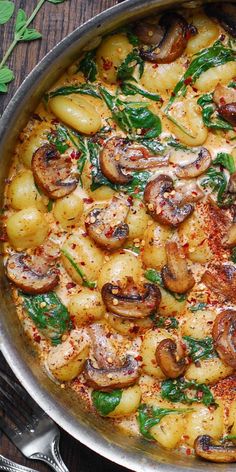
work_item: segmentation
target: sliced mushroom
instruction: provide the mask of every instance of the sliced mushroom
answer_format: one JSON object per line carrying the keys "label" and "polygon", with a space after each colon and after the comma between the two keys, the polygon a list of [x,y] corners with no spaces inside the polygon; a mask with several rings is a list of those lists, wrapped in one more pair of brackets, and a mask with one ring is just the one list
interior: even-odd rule
{"label": "sliced mushroom", "polygon": [[191,204],[182,204],[182,201],[175,192],[172,178],[167,175],[161,174],[154,179],[148,182],[144,191],[144,202],[146,203],[148,212],[152,216],[154,220],[166,225],[176,227],[186,219],[192,212],[195,207]]}
{"label": "sliced mushroom", "polygon": [[61,198],[71,193],[76,188],[78,181],[76,178],[71,176],[72,171],[71,168],[71,160],[66,156],[59,153],[54,145],[46,144],[36,150],[32,159],[32,169],[34,177],[36,183],[49,198],[54,199]]}
{"label": "sliced mushroom", "polygon": [[142,22],[139,22],[135,25],[134,32],[141,42],[146,45],[150,45],[151,46],[160,44],[161,40],[162,40],[165,33],[165,28],[164,28],[159,24],[158,23],[156,18],[152,19],[153,18],[147,18],[142,20]]}
{"label": "sliced mushroom", "polygon": [[118,184],[126,184],[132,180],[133,176],[126,171],[131,171],[153,168],[162,165],[168,161],[168,156],[152,156],[148,150],[144,146],[138,145],[134,145],[133,143],[129,143],[123,138],[114,137],[109,139],[106,143],[100,155],[100,164],[101,170],[105,177],[112,182]]}
{"label": "sliced mushroom", "polygon": [[105,305],[108,311],[117,315],[127,318],[144,318],[149,316],[153,313],[156,312],[161,300],[161,293],[156,284],[145,283],[141,290],[136,286],[134,285],[133,280],[128,280],[126,287],[122,288],[117,285],[114,285],[110,283],[106,283],[102,288],[101,294]]}
{"label": "sliced mushroom", "polygon": [[234,103],[230,103],[223,105],[221,105],[218,109],[218,113],[227,121],[233,126],[235,127],[236,125],[236,102],[232,102]]}
{"label": "sliced mushroom", "polygon": [[162,272],[162,276],[163,282],[166,288],[173,292],[180,293],[184,293],[191,289],[195,285],[195,280],[190,269],[188,268],[185,256],[183,251],[181,247],[175,242],[167,242],[166,245],[167,265],[163,267]]}
{"label": "sliced mushroom", "polygon": [[110,205],[103,209],[99,208],[95,208],[86,216],[86,229],[90,237],[100,246],[109,250],[113,250],[119,248],[123,245],[129,234],[129,228],[125,221],[129,211],[129,207],[127,203],[124,199],[118,197],[114,197],[111,202]]}
{"label": "sliced mushroom", "polygon": [[197,159],[193,162],[189,164],[182,166],[178,166],[176,169],[176,174],[178,177],[188,179],[197,177],[207,170],[211,163],[211,156],[209,152],[206,148],[202,147],[201,147],[198,153]]}
{"label": "sliced mushroom", "polygon": [[86,379],[86,383],[92,388],[104,391],[110,391],[116,388],[123,388],[128,387],[132,385],[136,382],[140,375],[139,370],[139,365],[137,361],[131,356],[127,356],[124,364],[120,367],[110,368],[95,368],[92,363],[90,359],[86,361],[84,373]]}
{"label": "sliced mushroom", "polygon": [[35,266],[30,256],[23,253],[19,253],[13,255],[9,257],[6,266],[6,273],[8,278],[19,288],[25,293],[32,294],[40,294],[45,293],[53,289],[59,282],[59,276],[54,268],[50,269],[47,265],[47,267],[43,267],[43,272],[41,267]]}
{"label": "sliced mushroom", "polygon": [[205,10],[208,16],[212,17],[218,20],[223,27],[231,36],[236,37],[236,5],[231,3],[219,2],[221,3],[212,3],[206,6]]}
{"label": "sliced mushroom", "polygon": [[219,83],[218,83],[213,94],[213,99],[217,106],[219,106],[236,102],[236,90],[233,88],[225,86]]}
{"label": "sliced mushroom", "polygon": [[[145,45],[141,48],[140,53],[141,57],[145,60],[150,62],[161,63],[170,63],[174,61],[181,56],[187,45],[187,33],[188,25],[186,21],[182,16],[178,14],[173,12],[169,12],[161,17],[159,24],[157,27],[158,32],[161,32],[160,27],[164,30],[164,35],[159,43],[152,43],[154,47],[150,46],[150,40],[145,48]],[[158,39],[158,34],[153,34],[152,38]],[[154,30],[152,28],[151,32]]]}
{"label": "sliced mushroom", "polygon": [[196,438],[194,443],[194,447],[196,455],[209,461],[220,463],[225,463],[236,462],[236,447],[228,442],[224,444],[220,444],[218,445],[214,444],[212,436],[207,435],[201,435]]}
{"label": "sliced mushroom", "polygon": [[119,365],[119,360],[117,357],[117,353],[111,338],[107,329],[106,331],[106,325],[102,325],[97,323],[94,323],[88,327],[88,333],[91,339],[92,351],[97,363],[99,368],[107,368],[111,366],[111,360],[113,366]]}
{"label": "sliced mushroom", "polygon": [[214,322],[212,333],[215,348],[219,356],[225,364],[230,366],[236,369],[236,339],[235,335],[236,329],[236,311],[229,309],[218,314]]}
{"label": "sliced mushroom", "polygon": [[165,375],[169,378],[175,379],[184,373],[187,367],[187,361],[185,357],[185,352],[179,345],[177,349],[176,343],[171,339],[163,339],[158,345],[156,351],[156,359],[159,366]]}
{"label": "sliced mushroom", "polygon": [[224,300],[230,301],[236,304],[236,268],[232,265],[228,264],[222,265],[224,264],[212,264],[205,272],[202,277],[202,282],[213,292],[220,296]]}

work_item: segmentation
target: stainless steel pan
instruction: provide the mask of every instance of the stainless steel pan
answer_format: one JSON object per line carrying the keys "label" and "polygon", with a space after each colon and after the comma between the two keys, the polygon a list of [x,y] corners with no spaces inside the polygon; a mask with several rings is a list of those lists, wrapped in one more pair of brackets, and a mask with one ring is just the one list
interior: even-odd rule
{"label": "stainless steel pan", "polygon": [[[71,391],[62,390],[51,381],[41,369],[36,356],[24,335],[16,314],[11,298],[8,283],[4,275],[3,266],[1,261],[0,270],[0,295],[1,299],[0,322],[0,348],[15,374],[27,390],[40,406],[62,427],[78,440],[100,454],[113,461],[130,469],[141,472],[162,471],[168,472],[181,471],[199,471],[203,470],[214,471],[221,470],[225,472],[235,471],[235,465],[224,465],[207,463],[187,456],[181,456],[174,452],[165,451],[157,446],[144,440],[130,437],[125,437],[107,421],[96,417],[87,411],[85,407]],[[122,3],[104,12],[77,29],[60,43],[44,58],[27,78],[14,96],[1,119],[0,128],[0,187],[3,195],[4,181],[7,175],[11,156],[18,134],[26,123],[30,114],[35,108],[42,95],[72,61],[76,59],[81,51],[93,43],[96,38],[126,22],[138,17],[150,14],[155,10],[160,10],[177,5],[184,4],[190,7],[201,5],[205,1],[147,0],[127,0]]]}

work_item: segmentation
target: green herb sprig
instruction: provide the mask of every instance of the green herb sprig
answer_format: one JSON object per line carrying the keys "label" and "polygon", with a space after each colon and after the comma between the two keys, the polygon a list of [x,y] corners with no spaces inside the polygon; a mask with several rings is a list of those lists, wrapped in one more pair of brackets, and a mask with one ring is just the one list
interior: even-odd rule
{"label": "green herb sprig", "polygon": [[[8,89],[8,84],[14,79],[14,75],[10,68],[5,65],[12,52],[18,43],[24,41],[29,41],[36,40],[42,38],[42,34],[33,28],[28,28],[41,8],[46,1],[56,4],[62,3],[66,0],[39,0],[39,2],[28,19],[25,12],[23,9],[19,9],[17,13],[14,29],[14,37],[12,42],[5,53],[3,57],[0,61],[0,93],[6,93]],[[6,0],[0,2],[0,25],[5,23],[12,17],[14,10],[14,3],[10,1],[4,1]]]}

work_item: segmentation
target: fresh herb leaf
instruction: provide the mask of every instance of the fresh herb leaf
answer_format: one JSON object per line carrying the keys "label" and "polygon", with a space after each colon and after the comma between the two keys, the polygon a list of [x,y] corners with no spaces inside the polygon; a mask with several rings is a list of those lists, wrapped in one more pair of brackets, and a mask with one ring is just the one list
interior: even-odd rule
{"label": "fresh herb leaf", "polygon": [[181,151],[189,152],[190,149],[192,153],[193,151],[194,153],[194,148],[190,148],[184,145],[179,142],[173,137],[171,136],[167,141],[167,145],[174,148],[178,150],[183,150]]}
{"label": "fresh herb leaf", "polygon": [[87,80],[93,83],[96,79],[97,71],[97,66],[95,61],[96,51],[94,50],[86,52],[83,58],[80,62],[78,70],[82,72]]}
{"label": "fresh herb leaf", "polygon": [[0,70],[0,92],[4,92],[3,93],[7,92],[7,84],[13,80],[14,79],[14,75],[12,71],[6,66],[3,66]]}
{"label": "fresh herb leaf", "polygon": [[162,382],[161,387],[161,395],[163,399],[166,399],[174,403],[177,402],[188,403],[186,404],[198,403],[200,402],[207,406],[214,405],[215,401],[213,396],[208,386],[204,384],[200,384],[193,380],[187,381],[183,379],[167,379]]}
{"label": "fresh herb leaf", "polygon": [[56,149],[62,154],[69,148],[68,141],[68,135],[65,128],[63,126],[59,125],[58,124],[55,131],[53,130],[47,137],[50,143],[54,145],[55,145]]}
{"label": "fresh herb leaf", "polygon": [[204,189],[208,186],[214,191],[212,192],[217,192],[217,202],[218,206],[227,206],[232,204],[232,197],[226,193],[227,187],[227,180],[225,175],[223,171],[217,170],[213,167],[210,167],[207,171],[204,178],[201,180],[201,184]]}
{"label": "fresh herb leaf", "polygon": [[225,442],[223,441],[236,440],[236,435],[232,435],[230,434],[228,435],[227,435],[223,437],[221,437],[223,438],[219,440],[223,442]]}
{"label": "fresh herb leaf", "polygon": [[150,177],[150,173],[146,171],[136,171],[131,174],[133,178],[131,182],[125,185],[117,185],[116,188],[119,191],[127,193],[135,198],[142,198],[143,196],[144,190],[148,181]]}
{"label": "fresh herb leaf", "polygon": [[0,25],[7,23],[12,16],[14,11],[14,3],[11,1],[5,0],[1,0],[0,3]]}
{"label": "fresh herb leaf", "polygon": [[178,294],[170,291],[164,286],[161,274],[154,269],[147,269],[144,274],[144,277],[148,280],[159,285],[167,292],[175,298],[175,300],[179,301],[180,302],[184,301],[187,298],[185,294]]}
{"label": "fresh herb leaf", "polygon": [[136,66],[138,66],[139,76],[139,78],[141,78],[143,74],[144,70],[144,62],[142,58],[140,57],[139,52],[139,51],[135,49],[131,52],[130,52],[121,64],[118,69],[117,74],[117,80],[120,81],[130,80],[135,80],[133,76]]}
{"label": "fresh herb leaf", "polygon": [[231,82],[228,84],[229,89],[230,88],[236,88],[236,81],[235,80]]}
{"label": "fresh herb leaf", "polygon": [[[103,98],[106,104],[112,113],[112,117],[122,130],[133,136],[136,136],[135,131],[141,130],[143,134],[143,138],[147,139],[151,139],[157,137],[161,133],[162,129],[160,118],[156,115],[151,112],[144,103],[132,102],[125,102],[116,97],[112,95],[104,88],[100,86],[100,91]],[[140,135],[137,136],[140,138]]]}
{"label": "fresh herb leaf", "polygon": [[96,391],[95,389],[92,393],[92,398],[93,404],[98,412],[102,415],[105,416],[112,412],[119,405],[122,395],[122,390],[117,389],[110,392]]}
{"label": "fresh herb leaf", "polygon": [[154,439],[150,433],[150,429],[159,423],[163,417],[169,414],[178,414],[187,413],[191,411],[191,409],[172,409],[150,406],[142,403],[138,409],[138,418],[139,428],[141,433],[145,438],[150,440]]}
{"label": "fresh herb leaf", "polygon": [[27,17],[25,11],[21,9],[19,9],[17,13],[16,21],[15,26],[15,31],[16,33],[20,32],[22,28],[26,25],[27,19]]}
{"label": "fresh herb leaf", "polygon": [[234,247],[233,249],[232,247],[231,254],[231,258],[232,262],[236,263],[236,247]]}
{"label": "fresh herb leaf", "polygon": [[125,249],[129,250],[135,253],[136,254],[140,254],[140,247],[136,247],[131,245],[127,246],[123,249]]}
{"label": "fresh herb leaf", "polygon": [[38,328],[45,336],[51,340],[52,344],[57,344],[61,342],[62,335],[72,328],[72,325],[67,308],[66,308],[57,295],[53,291],[48,293],[39,295],[31,295],[21,294],[24,300],[24,305],[30,317]]}
{"label": "fresh herb leaf", "polygon": [[190,306],[190,311],[193,312],[194,312],[205,309],[207,305],[208,304],[204,302],[200,302],[194,305]]}
{"label": "fresh herb leaf", "polygon": [[142,138],[137,141],[150,151],[155,155],[163,154],[166,150],[166,146],[163,145],[160,141],[152,139],[142,139]]}
{"label": "fresh herb leaf", "polygon": [[203,72],[211,68],[219,66],[231,61],[235,61],[235,52],[230,48],[225,47],[221,41],[217,40],[211,47],[203,49],[195,55],[193,60],[183,76],[180,80],[176,85],[167,106],[165,111],[167,113],[171,106],[178,97],[185,94],[189,82],[192,86]]}
{"label": "fresh herb leaf", "polygon": [[150,315],[150,319],[154,322],[155,327],[159,328],[174,329],[178,328],[179,324],[178,320],[176,318],[172,317],[167,318],[161,317],[156,317],[156,314],[152,315]]}
{"label": "fresh herb leaf", "polygon": [[81,94],[88,95],[92,96],[96,98],[101,98],[99,94],[96,90],[94,86],[90,84],[84,83],[84,84],[61,87],[52,91],[45,95],[46,99],[47,100],[48,100],[56,96],[64,96],[72,94]]}
{"label": "fresh herb leaf", "polygon": [[131,83],[125,82],[124,81],[121,85],[121,89],[123,93],[123,94],[128,96],[130,95],[134,95],[138,94],[143,96],[153,101],[161,101],[162,99],[160,95],[158,94],[152,93],[140,88],[135,85]]}
{"label": "fresh herb leaf", "polygon": [[57,4],[62,3],[66,0],[46,0],[49,1],[50,3]]}
{"label": "fresh herb leaf", "polygon": [[89,288],[95,288],[96,286],[96,282],[89,281],[86,277],[83,271],[79,265],[75,263],[74,259],[73,258],[69,252],[65,249],[62,248],[61,251],[62,253],[70,263],[75,270],[79,275],[81,278],[83,282],[83,286],[85,286]]}
{"label": "fresh herb leaf", "polygon": [[198,99],[197,103],[201,106],[202,110],[202,116],[204,124],[209,128],[216,129],[233,130],[234,128],[230,123],[225,120],[217,113],[215,103],[214,105],[213,98],[213,94],[204,94]]}
{"label": "fresh herb leaf", "polygon": [[235,172],[236,170],[233,156],[227,153],[221,152],[219,154],[218,152],[216,159],[215,158],[212,162],[212,164],[216,165],[220,165],[227,169],[230,173],[231,174]]}
{"label": "fresh herb leaf", "polygon": [[28,28],[23,31],[21,37],[20,35],[19,41],[30,41],[42,38],[41,32],[40,34],[36,29],[30,29]]}
{"label": "fresh herb leaf", "polygon": [[206,359],[214,357],[217,357],[217,354],[214,348],[213,339],[212,337],[206,337],[203,339],[196,339],[190,336],[184,336],[183,338],[185,341],[187,345],[189,352],[190,357],[192,358],[193,362],[195,362],[201,359]]}

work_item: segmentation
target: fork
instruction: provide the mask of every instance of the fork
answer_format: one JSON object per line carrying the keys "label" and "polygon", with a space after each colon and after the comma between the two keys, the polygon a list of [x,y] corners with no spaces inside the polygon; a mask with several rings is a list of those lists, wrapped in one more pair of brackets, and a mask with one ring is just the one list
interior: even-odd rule
{"label": "fork", "polygon": [[34,469],[32,469],[21,465],[14,462],[0,454],[0,471],[15,472],[38,472]]}
{"label": "fork", "polygon": [[0,428],[23,454],[30,459],[40,460],[47,463],[55,472],[69,472],[61,457],[59,449],[60,432],[57,426],[51,419],[34,401],[21,385],[11,378],[4,372],[0,369]]}

